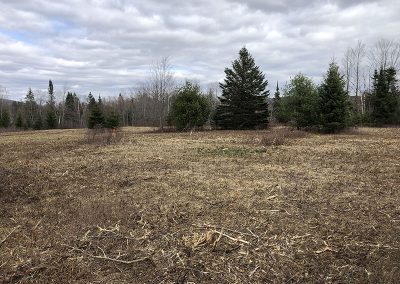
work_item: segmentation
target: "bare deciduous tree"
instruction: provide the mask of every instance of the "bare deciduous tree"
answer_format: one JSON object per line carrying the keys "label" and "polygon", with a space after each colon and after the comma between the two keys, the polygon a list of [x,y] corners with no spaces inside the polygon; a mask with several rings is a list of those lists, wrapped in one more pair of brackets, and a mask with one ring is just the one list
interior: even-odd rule
{"label": "bare deciduous tree", "polygon": [[150,77],[147,86],[147,93],[151,95],[156,105],[156,110],[159,122],[159,127],[162,129],[164,126],[165,119],[168,113],[170,102],[171,96],[174,86],[174,75],[172,71],[172,67],[170,61],[168,57],[163,57],[162,59],[154,63],[151,69]]}
{"label": "bare deciduous tree", "polygon": [[[352,64],[353,72],[352,71],[353,77],[351,81],[352,81],[352,85],[355,95],[358,99],[359,94],[361,85],[362,63],[363,60],[366,53],[366,45],[359,40],[354,48],[351,49]],[[356,111],[360,111],[359,109]],[[357,103],[357,109],[358,105]],[[362,110],[363,108],[360,109]]]}
{"label": "bare deciduous tree", "polygon": [[398,72],[400,65],[400,43],[393,40],[381,39],[375,45],[368,54],[370,62],[374,69],[386,69],[390,67],[394,67]]}
{"label": "bare deciduous tree", "polygon": [[353,60],[352,53],[352,49],[350,48],[348,48],[345,53],[342,62],[343,67],[345,76],[346,84],[346,89],[347,93],[349,93],[351,77],[352,75],[353,65],[352,58]]}
{"label": "bare deciduous tree", "polygon": [[39,107],[38,110],[38,112],[39,116],[43,118],[44,116],[43,112],[43,108],[46,103],[48,94],[44,92],[43,91],[39,89],[35,91],[35,97]]}

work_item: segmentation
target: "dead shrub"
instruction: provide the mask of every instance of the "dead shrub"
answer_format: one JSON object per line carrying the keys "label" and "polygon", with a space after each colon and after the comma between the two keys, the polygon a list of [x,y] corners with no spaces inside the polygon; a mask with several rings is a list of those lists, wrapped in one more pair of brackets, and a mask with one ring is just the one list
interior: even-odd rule
{"label": "dead shrub", "polygon": [[261,139],[260,144],[263,146],[278,146],[287,144],[291,140],[306,137],[308,133],[307,132],[294,129],[286,128],[276,128],[278,129],[273,129],[272,131],[265,134]]}
{"label": "dead shrub", "polygon": [[123,133],[121,129],[119,128],[112,128],[96,127],[98,128],[88,129],[85,136],[85,140],[87,143],[102,144],[110,144],[120,142],[123,137]]}

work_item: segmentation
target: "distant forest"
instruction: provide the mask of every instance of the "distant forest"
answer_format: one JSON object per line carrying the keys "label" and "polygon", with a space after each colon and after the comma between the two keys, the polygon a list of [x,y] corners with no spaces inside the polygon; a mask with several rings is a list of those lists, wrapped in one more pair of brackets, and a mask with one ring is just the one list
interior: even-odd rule
{"label": "distant forest", "polygon": [[[279,83],[273,83],[274,93],[272,97],[267,88],[268,82],[246,49],[242,49],[237,60],[233,62],[232,68],[225,68],[226,77],[225,82],[202,93],[195,83],[193,89],[208,100],[207,124],[218,128],[227,129],[258,128],[272,122],[292,124],[299,128],[308,128],[320,125],[322,120],[336,114],[346,116],[346,125],[368,124],[375,125],[400,124],[400,95],[397,74],[400,64],[400,43],[389,40],[380,40],[370,47],[360,41],[353,47],[348,48],[340,62],[332,62],[321,84],[317,84],[310,78],[302,74],[298,74],[280,88]],[[12,101],[7,99],[7,86],[0,87],[0,128],[12,130],[22,129],[86,128],[90,122],[94,105],[104,121],[116,119],[118,126],[153,126],[162,128],[172,123],[169,115],[174,102],[185,84],[177,84],[168,58],[164,58],[152,66],[149,78],[141,87],[129,94],[118,94],[114,97],[103,98],[99,95],[88,93],[85,99],[70,90],[55,91],[52,80],[49,80],[47,94],[27,88],[27,93],[23,101]],[[330,96],[341,92],[342,87],[347,100],[341,103],[342,113],[337,107],[334,111],[331,106],[338,103],[337,97]],[[249,68],[252,78],[243,70],[249,64],[253,66]],[[250,113],[244,113],[241,105],[251,109]],[[335,67],[339,77],[335,76]],[[190,100],[190,96],[185,97]]]}

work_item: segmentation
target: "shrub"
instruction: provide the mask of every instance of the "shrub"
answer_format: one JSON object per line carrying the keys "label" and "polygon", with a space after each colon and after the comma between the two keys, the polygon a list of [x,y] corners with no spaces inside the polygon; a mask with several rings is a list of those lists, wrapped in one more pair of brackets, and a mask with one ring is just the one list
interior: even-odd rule
{"label": "shrub", "polygon": [[85,139],[87,143],[102,144],[109,144],[119,142],[123,137],[123,133],[121,129],[115,128],[93,127],[95,128],[89,129],[87,130]]}
{"label": "shrub", "polygon": [[290,140],[296,139],[299,138],[303,138],[307,136],[307,132],[293,129],[285,128],[276,128],[269,132],[264,135],[259,143],[263,146],[278,146],[287,144]]}
{"label": "shrub", "polygon": [[179,89],[175,99],[171,106],[171,110],[169,114],[168,119],[169,123],[175,126],[177,130],[189,130],[198,127],[202,127],[207,121],[209,117],[211,111],[211,107],[209,101],[206,97],[201,94],[199,85],[191,83],[187,81],[184,86]]}

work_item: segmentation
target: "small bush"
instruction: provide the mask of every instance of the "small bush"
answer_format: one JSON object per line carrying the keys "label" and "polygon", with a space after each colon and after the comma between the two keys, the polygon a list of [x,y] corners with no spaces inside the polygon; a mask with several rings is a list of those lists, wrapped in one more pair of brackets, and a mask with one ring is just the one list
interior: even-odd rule
{"label": "small bush", "polygon": [[121,129],[117,128],[113,128],[95,127],[95,128],[87,130],[85,139],[87,143],[102,144],[110,144],[119,142],[123,137],[123,133]]}
{"label": "small bush", "polygon": [[270,132],[263,136],[260,142],[261,146],[278,146],[287,144],[290,140],[296,139],[299,138],[303,138],[307,136],[307,132],[303,131],[286,128],[276,128],[278,129],[274,129]]}

